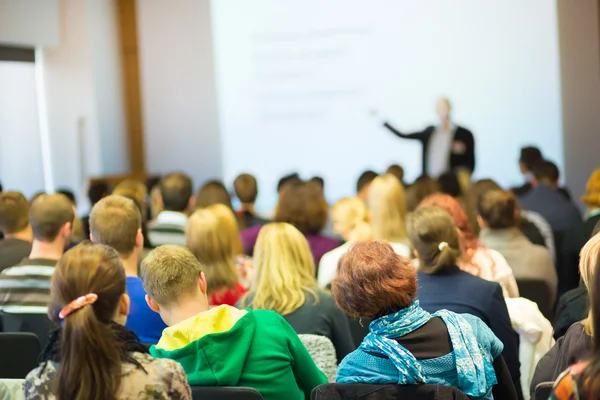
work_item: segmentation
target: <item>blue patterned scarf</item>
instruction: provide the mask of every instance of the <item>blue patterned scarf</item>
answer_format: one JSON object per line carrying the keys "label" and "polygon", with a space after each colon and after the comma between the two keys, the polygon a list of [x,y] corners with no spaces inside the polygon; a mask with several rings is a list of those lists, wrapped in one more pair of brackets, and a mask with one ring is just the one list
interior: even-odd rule
{"label": "blue patterned scarf", "polygon": [[382,354],[390,359],[399,372],[398,384],[426,384],[428,379],[424,375],[420,364],[413,355],[395,340],[421,327],[434,316],[442,319],[446,326],[450,337],[456,362],[459,389],[469,396],[479,397],[485,396],[491,387],[497,383],[492,364],[491,355],[480,347],[470,324],[461,316],[443,309],[432,315],[421,308],[417,299],[408,307],[396,313],[384,316],[373,321],[369,326],[370,332],[361,344],[360,349],[366,352],[372,352]]}

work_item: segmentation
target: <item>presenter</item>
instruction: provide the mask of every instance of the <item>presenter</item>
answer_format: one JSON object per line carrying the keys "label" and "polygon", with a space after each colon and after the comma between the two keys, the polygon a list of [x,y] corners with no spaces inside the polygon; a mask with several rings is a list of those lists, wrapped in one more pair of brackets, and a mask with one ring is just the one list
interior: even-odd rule
{"label": "presenter", "polygon": [[383,126],[399,137],[405,139],[413,139],[421,141],[423,146],[422,153],[422,174],[435,178],[446,172],[464,169],[472,173],[475,167],[475,147],[473,133],[464,127],[453,124],[450,118],[451,104],[447,98],[440,98],[436,103],[436,112],[440,120],[438,126],[430,126],[420,132],[406,134],[401,132],[386,122]]}

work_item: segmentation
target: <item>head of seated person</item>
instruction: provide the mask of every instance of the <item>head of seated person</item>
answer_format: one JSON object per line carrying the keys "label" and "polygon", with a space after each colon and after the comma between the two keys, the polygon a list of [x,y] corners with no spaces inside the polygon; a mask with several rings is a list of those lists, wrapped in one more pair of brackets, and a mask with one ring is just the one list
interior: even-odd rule
{"label": "head of seated person", "polygon": [[250,212],[254,214],[254,205],[256,201],[258,194],[258,184],[256,179],[253,175],[246,173],[238,175],[234,181],[234,189],[235,193],[241,204],[242,209]]}
{"label": "head of seated person", "polygon": [[403,244],[408,244],[406,232],[406,201],[404,188],[397,178],[390,174],[386,174],[375,178],[371,184],[367,201],[367,205],[374,237],[379,240],[384,240],[392,243]]}
{"label": "head of seated person", "polygon": [[[358,350],[346,357],[339,366],[337,383],[412,384],[426,383],[434,380],[439,384],[457,387],[470,396],[490,398],[492,386],[497,383],[492,362],[501,352],[502,344],[478,318],[455,314],[445,310],[431,315],[422,309],[416,299],[417,291],[416,271],[408,259],[398,256],[388,243],[382,241],[356,242],[340,261],[337,274],[332,283],[331,290],[339,307],[354,318],[374,319],[369,328],[370,334],[366,336]],[[439,347],[441,342],[448,341],[449,336],[450,340],[449,348],[436,355],[423,357],[409,350],[416,342],[426,341],[425,348]],[[413,332],[422,329],[420,339],[411,338],[412,343],[402,341]],[[467,375],[477,373],[483,379],[472,386]],[[469,365],[456,375],[456,364]],[[453,370],[455,375],[446,373]],[[474,352],[465,351],[466,347]]]}
{"label": "head of seated person", "polygon": [[536,186],[542,184],[544,184],[552,187],[558,189],[559,185],[560,172],[558,168],[555,164],[550,161],[546,160],[538,160],[533,166],[532,170],[534,178],[532,183]]}
{"label": "head of seated person", "polygon": [[191,385],[212,386],[248,386],[257,389],[265,400],[279,399],[282,392],[295,398],[308,398],[315,386],[327,382],[324,374],[318,370],[292,327],[280,316],[272,311],[242,310],[226,305],[210,308],[207,292],[208,283],[201,264],[190,250],[182,246],[164,245],[153,250],[142,262],[141,274],[147,294],[148,305],[159,314],[168,326],[157,345],[150,348],[150,353],[158,357],[174,359],[182,364]]}
{"label": "head of seated person", "polygon": [[357,180],[356,187],[356,193],[357,197],[358,197],[364,201],[366,201],[368,197],[370,186],[373,181],[378,175],[377,173],[371,170],[367,170],[362,173]]}
{"label": "head of seated person", "polygon": [[215,204],[223,204],[233,211],[233,208],[230,194],[222,182],[216,180],[212,180],[203,184],[196,195],[195,204],[195,209],[205,208]]}
{"label": "head of seated person", "polygon": [[[0,193],[0,231],[4,236],[5,239],[12,238],[18,238],[25,241],[32,242],[32,236],[31,227],[29,221],[29,204],[23,194],[19,192],[8,191]],[[28,256],[27,252],[23,257]]]}
{"label": "head of seated person", "polygon": [[189,210],[194,202],[194,199],[192,195],[192,181],[186,174],[176,172],[168,175],[161,179],[159,184],[160,190],[161,206],[162,210],[184,213]]}
{"label": "head of seated person", "polygon": [[462,196],[462,188],[456,173],[451,171],[443,174],[439,176],[438,181],[439,186],[441,192],[449,195],[456,198]]}
{"label": "head of seated person", "polygon": [[393,164],[388,167],[386,171],[386,174],[390,174],[395,176],[401,184],[404,184],[404,170],[402,166],[395,164]]}
{"label": "head of seated person", "polygon": [[181,366],[169,360],[159,360],[153,359],[134,333],[123,327],[130,309],[130,301],[126,292],[125,273],[116,251],[108,246],[85,242],[68,251],[57,264],[51,283],[52,304],[49,314],[52,319],[63,325],[49,336],[49,344],[42,356],[42,365],[27,376],[24,387],[26,397],[47,398],[52,397],[68,399],[83,398],[99,400],[134,397],[151,386],[151,397],[162,397],[168,394],[190,397],[190,390]]}
{"label": "head of seated person", "polygon": [[74,208],[68,198],[61,194],[41,194],[32,203],[29,210],[29,217],[33,235],[33,241],[32,254],[29,258],[42,258],[58,260],[71,241],[73,226],[73,222],[75,218]]}
{"label": "head of seated person", "polygon": [[480,194],[477,207],[479,215],[477,219],[479,227],[482,229],[487,228],[491,230],[501,230],[515,228],[518,226],[518,211],[517,202],[514,194],[509,191],[497,190],[490,190]]}
{"label": "head of seated person", "polygon": [[239,283],[240,278],[236,269],[236,258],[243,253],[237,222],[233,212],[226,206],[222,204],[215,204],[206,208],[197,210],[190,216],[186,229],[186,245],[192,252],[203,266],[207,281],[207,292],[210,297],[210,304],[214,306],[225,304],[233,306],[245,292],[244,287]]}
{"label": "head of seated person", "polygon": [[410,212],[414,211],[425,198],[436,193],[439,193],[440,191],[439,185],[437,181],[429,176],[424,175],[417,178],[414,182],[406,191],[406,195],[407,211]]}
{"label": "head of seated person", "polygon": [[372,231],[368,221],[368,211],[364,202],[358,197],[342,198],[334,204],[331,211],[332,213],[333,227],[334,231],[338,234],[347,242],[372,239]]}
{"label": "head of seated person", "polygon": [[287,183],[281,188],[274,218],[276,222],[285,222],[294,226],[304,234],[318,235],[326,224],[328,216],[328,211],[329,207],[318,183],[310,181],[306,182],[297,180]]}

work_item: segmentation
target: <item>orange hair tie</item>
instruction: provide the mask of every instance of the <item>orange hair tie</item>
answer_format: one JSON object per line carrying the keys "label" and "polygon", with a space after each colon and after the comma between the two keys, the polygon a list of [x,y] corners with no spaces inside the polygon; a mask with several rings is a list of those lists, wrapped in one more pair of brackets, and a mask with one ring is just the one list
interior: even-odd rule
{"label": "orange hair tie", "polygon": [[79,297],[75,299],[62,308],[59,314],[59,319],[64,319],[73,312],[78,310],[88,305],[90,305],[96,302],[98,298],[98,295],[94,293],[90,293]]}

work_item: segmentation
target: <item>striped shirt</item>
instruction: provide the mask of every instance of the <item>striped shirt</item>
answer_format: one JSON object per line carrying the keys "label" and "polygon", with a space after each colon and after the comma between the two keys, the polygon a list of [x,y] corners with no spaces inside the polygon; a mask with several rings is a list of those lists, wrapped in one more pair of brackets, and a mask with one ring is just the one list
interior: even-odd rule
{"label": "striped shirt", "polygon": [[159,246],[167,244],[172,244],[184,246],[186,245],[185,229],[187,222],[187,216],[182,213],[170,211],[162,211],[157,217],[156,221],[149,225],[148,235],[151,242],[154,246]]}
{"label": "striped shirt", "polygon": [[19,264],[4,270],[0,274],[0,310],[9,313],[15,313],[46,314],[51,300],[50,293],[50,282],[57,260],[41,259],[33,259],[25,258]]}

